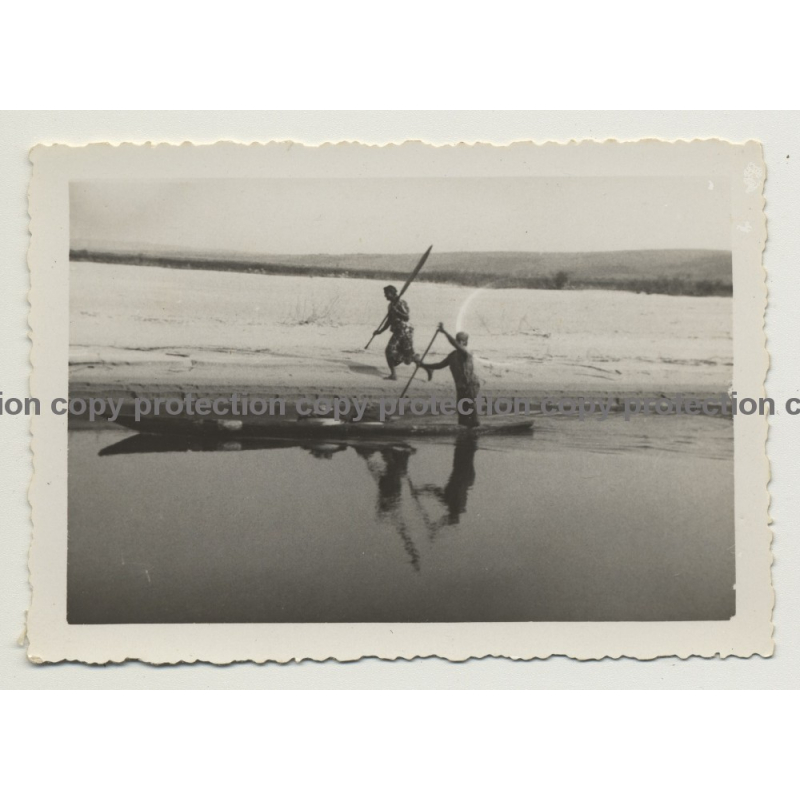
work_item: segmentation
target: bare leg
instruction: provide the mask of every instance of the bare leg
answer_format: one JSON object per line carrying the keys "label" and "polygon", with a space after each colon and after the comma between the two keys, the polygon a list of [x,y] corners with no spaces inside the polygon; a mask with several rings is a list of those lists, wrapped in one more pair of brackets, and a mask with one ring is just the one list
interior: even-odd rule
{"label": "bare leg", "polygon": [[390,349],[390,346],[387,346],[385,353],[386,360],[390,371],[390,374],[383,379],[387,380],[391,380],[396,381],[397,377],[395,366],[393,360],[393,354]]}

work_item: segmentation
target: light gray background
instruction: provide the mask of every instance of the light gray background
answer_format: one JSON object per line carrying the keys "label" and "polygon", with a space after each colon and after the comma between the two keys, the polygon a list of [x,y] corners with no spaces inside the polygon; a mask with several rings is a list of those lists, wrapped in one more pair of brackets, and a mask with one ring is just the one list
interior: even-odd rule
{"label": "light gray background", "polygon": [[[648,249],[731,249],[729,181],[709,192],[707,175],[687,177],[560,177],[556,180],[521,178],[372,178],[368,177],[191,181],[89,181],[70,184],[70,246],[79,249],[151,248],[155,250],[275,254],[340,253],[404,253],[422,251],[434,240],[440,252],[493,251],[573,252]],[[537,208],[537,225],[530,225],[530,208]]]}
{"label": "light gray background", "polygon": [[[772,363],[766,391],[777,400],[800,395],[800,353],[796,310],[800,305],[800,283],[797,279],[800,206],[796,167],[800,156],[800,114],[793,112],[416,112],[26,112],[4,113],[0,127],[3,167],[0,188],[0,252],[3,274],[0,302],[0,388],[7,397],[28,394],[27,290],[27,187],[29,176],[28,149],[41,141],[80,144],[92,141],[192,141],[293,139],[310,144],[347,139],[375,143],[420,139],[434,143],[489,141],[500,144],[516,140],[551,140],[660,137],[665,139],[722,137],[737,141],[754,138],[764,143],[767,172],[766,196],[769,237],[765,258],[770,294],[767,327]],[[28,425],[24,418],[0,417],[0,686],[40,688],[365,687],[501,687],[505,688],[604,687],[758,688],[800,686],[800,547],[797,536],[800,419],[778,414],[772,421],[768,451],[772,464],[772,514],[774,522],[776,655],[771,659],[754,658],[747,660],[663,659],[646,663],[627,660],[580,663],[557,657],[543,662],[513,662],[488,658],[456,665],[434,659],[389,663],[371,659],[352,664],[246,665],[215,667],[203,665],[158,668],[132,663],[107,668],[68,664],[40,667],[29,664],[16,641],[23,630],[28,597],[26,558],[30,531],[26,492],[30,474]]]}

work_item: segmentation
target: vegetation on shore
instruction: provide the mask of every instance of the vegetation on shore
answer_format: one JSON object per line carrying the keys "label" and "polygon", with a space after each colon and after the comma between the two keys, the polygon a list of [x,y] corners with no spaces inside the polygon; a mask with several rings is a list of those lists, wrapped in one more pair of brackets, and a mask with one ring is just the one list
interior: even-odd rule
{"label": "vegetation on shore", "polygon": [[[670,250],[666,251],[627,251],[602,253],[434,253],[417,281],[500,288],[562,289],[606,289],[651,294],[701,296],[732,296],[731,252]],[[135,252],[116,249],[75,248],[70,251],[70,260],[141,266],[238,272],[267,275],[295,275],[311,277],[367,278],[403,283],[413,266],[413,257],[403,254],[378,254],[283,256],[172,254],[161,252]]]}

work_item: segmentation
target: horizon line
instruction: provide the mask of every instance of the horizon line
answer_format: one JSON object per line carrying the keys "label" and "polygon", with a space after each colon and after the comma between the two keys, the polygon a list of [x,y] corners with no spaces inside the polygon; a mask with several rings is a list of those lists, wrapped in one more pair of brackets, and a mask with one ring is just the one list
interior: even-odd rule
{"label": "horizon line", "polygon": [[[402,251],[392,252],[380,251],[360,252],[356,251],[336,252],[309,251],[296,253],[237,250],[202,250],[176,247],[168,245],[121,245],[101,244],[77,247],[70,241],[70,252],[80,250],[90,252],[94,250],[104,251],[119,250],[131,251],[137,248],[151,250],[171,249],[173,255],[228,255],[260,257],[346,256],[402,256],[417,257],[421,251]],[[685,252],[732,253],[732,249],[706,247],[652,248],[630,248],[571,250],[437,250],[434,245],[430,255],[493,254],[526,254],[533,255],[603,253],[668,252]]]}

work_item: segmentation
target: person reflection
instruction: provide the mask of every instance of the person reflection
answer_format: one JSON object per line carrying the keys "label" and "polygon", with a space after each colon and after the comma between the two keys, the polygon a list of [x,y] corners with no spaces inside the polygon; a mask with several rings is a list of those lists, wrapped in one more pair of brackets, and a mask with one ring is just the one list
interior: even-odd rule
{"label": "person reflection", "polygon": [[447,509],[439,520],[426,519],[426,523],[432,538],[442,527],[458,525],[462,514],[466,513],[468,494],[475,481],[476,474],[474,464],[474,458],[477,447],[477,442],[474,436],[459,437],[454,449],[452,469],[449,479],[444,487],[428,484],[414,489],[415,496],[425,495],[434,496]]}
{"label": "person reflection", "polygon": [[[420,555],[410,535],[402,513],[401,504],[404,480],[408,480],[407,475],[410,456],[417,451],[407,444],[400,443],[379,448],[367,445],[353,445],[358,455],[366,461],[369,471],[375,479],[378,487],[378,494],[376,506],[378,517],[392,525],[402,540],[404,549],[412,566],[416,571],[420,571]],[[373,457],[380,454],[380,461]]]}
{"label": "person reflection", "polygon": [[343,444],[327,443],[301,444],[302,449],[310,453],[316,458],[324,460],[328,460],[332,459],[334,454],[346,451],[347,445]]}

